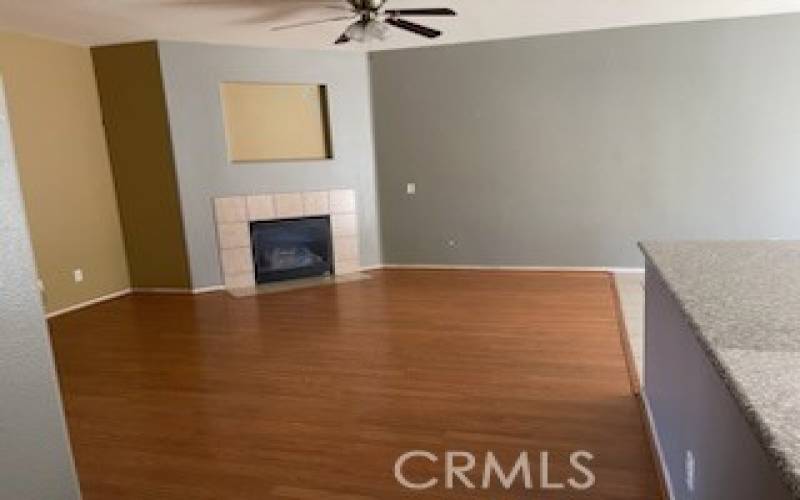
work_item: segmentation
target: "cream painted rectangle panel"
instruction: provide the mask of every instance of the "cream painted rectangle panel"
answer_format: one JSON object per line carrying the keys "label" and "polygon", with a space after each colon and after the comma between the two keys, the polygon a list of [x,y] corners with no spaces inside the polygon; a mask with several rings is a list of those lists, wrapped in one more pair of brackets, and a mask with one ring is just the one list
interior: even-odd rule
{"label": "cream painted rectangle panel", "polygon": [[220,90],[223,107],[229,160],[236,162],[325,159],[330,157],[324,87],[317,85],[289,85],[254,83],[223,83]]}

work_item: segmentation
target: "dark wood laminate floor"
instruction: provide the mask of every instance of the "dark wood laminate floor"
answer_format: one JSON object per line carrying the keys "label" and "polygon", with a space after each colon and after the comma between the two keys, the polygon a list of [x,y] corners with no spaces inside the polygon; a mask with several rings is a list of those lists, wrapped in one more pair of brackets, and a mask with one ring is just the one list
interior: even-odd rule
{"label": "dark wood laminate floor", "polygon": [[[620,340],[610,281],[607,275],[472,271],[398,271],[374,271],[372,280],[241,299],[222,293],[197,296],[130,296],[51,320],[51,331],[72,442],[85,500],[320,499],[352,500],[405,498],[566,499],[658,499],[658,485],[638,404],[631,390]],[[550,451],[552,481],[564,480],[570,472],[566,454],[583,448],[593,453],[597,484],[588,491],[523,491],[519,480],[513,492],[476,490],[435,488],[420,492],[405,491],[393,478],[393,464],[398,455],[412,449],[430,450],[442,459],[429,467],[416,460],[408,472],[411,480],[443,475],[444,450],[467,450],[481,459],[488,449],[507,461],[528,449],[534,466],[534,486],[538,481],[538,451]],[[469,475],[480,486],[481,470]]]}

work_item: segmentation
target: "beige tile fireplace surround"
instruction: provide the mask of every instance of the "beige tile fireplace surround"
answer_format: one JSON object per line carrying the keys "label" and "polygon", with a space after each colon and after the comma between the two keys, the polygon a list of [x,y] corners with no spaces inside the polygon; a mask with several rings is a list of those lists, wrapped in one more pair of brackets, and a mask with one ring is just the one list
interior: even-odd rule
{"label": "beige tile fireplace surround", "polygon": [[214,203],[221,267],[226,289],[255,287],[254,267],[250,237],[250,222],[276,220],[312,216],[330,216],[335,274],[345,274],[357,272],[360,268],[359,251],[359,241],[355,191],[347,189],[324,191],[279,193],[214,198]]}

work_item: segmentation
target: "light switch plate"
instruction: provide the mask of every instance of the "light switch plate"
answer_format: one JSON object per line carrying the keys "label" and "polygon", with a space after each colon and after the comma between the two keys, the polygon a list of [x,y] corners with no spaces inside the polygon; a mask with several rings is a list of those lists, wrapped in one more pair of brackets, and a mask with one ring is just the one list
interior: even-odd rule
{"label": "light switch plate", "polygon": [[407,186],[407,194],[412,195],[416,194],[416,184],[414,183],[408,183]]}

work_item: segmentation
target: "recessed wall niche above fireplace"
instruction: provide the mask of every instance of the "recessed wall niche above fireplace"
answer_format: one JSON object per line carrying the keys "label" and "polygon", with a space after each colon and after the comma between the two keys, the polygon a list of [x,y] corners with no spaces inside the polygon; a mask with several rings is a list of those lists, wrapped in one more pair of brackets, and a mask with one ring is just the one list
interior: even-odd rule
{"label": "recessed wall niche above fireplace", "polygon": [[[252,287],[260,283],[333,273],[338,275],[356,272],[360,269],[359,242],[355,193],[352,189],[310,192],[278,193],[218,198],[214,199],[221,268],[227,289]],[[327,237],[329,251],[326,256],[324,241]]]}

